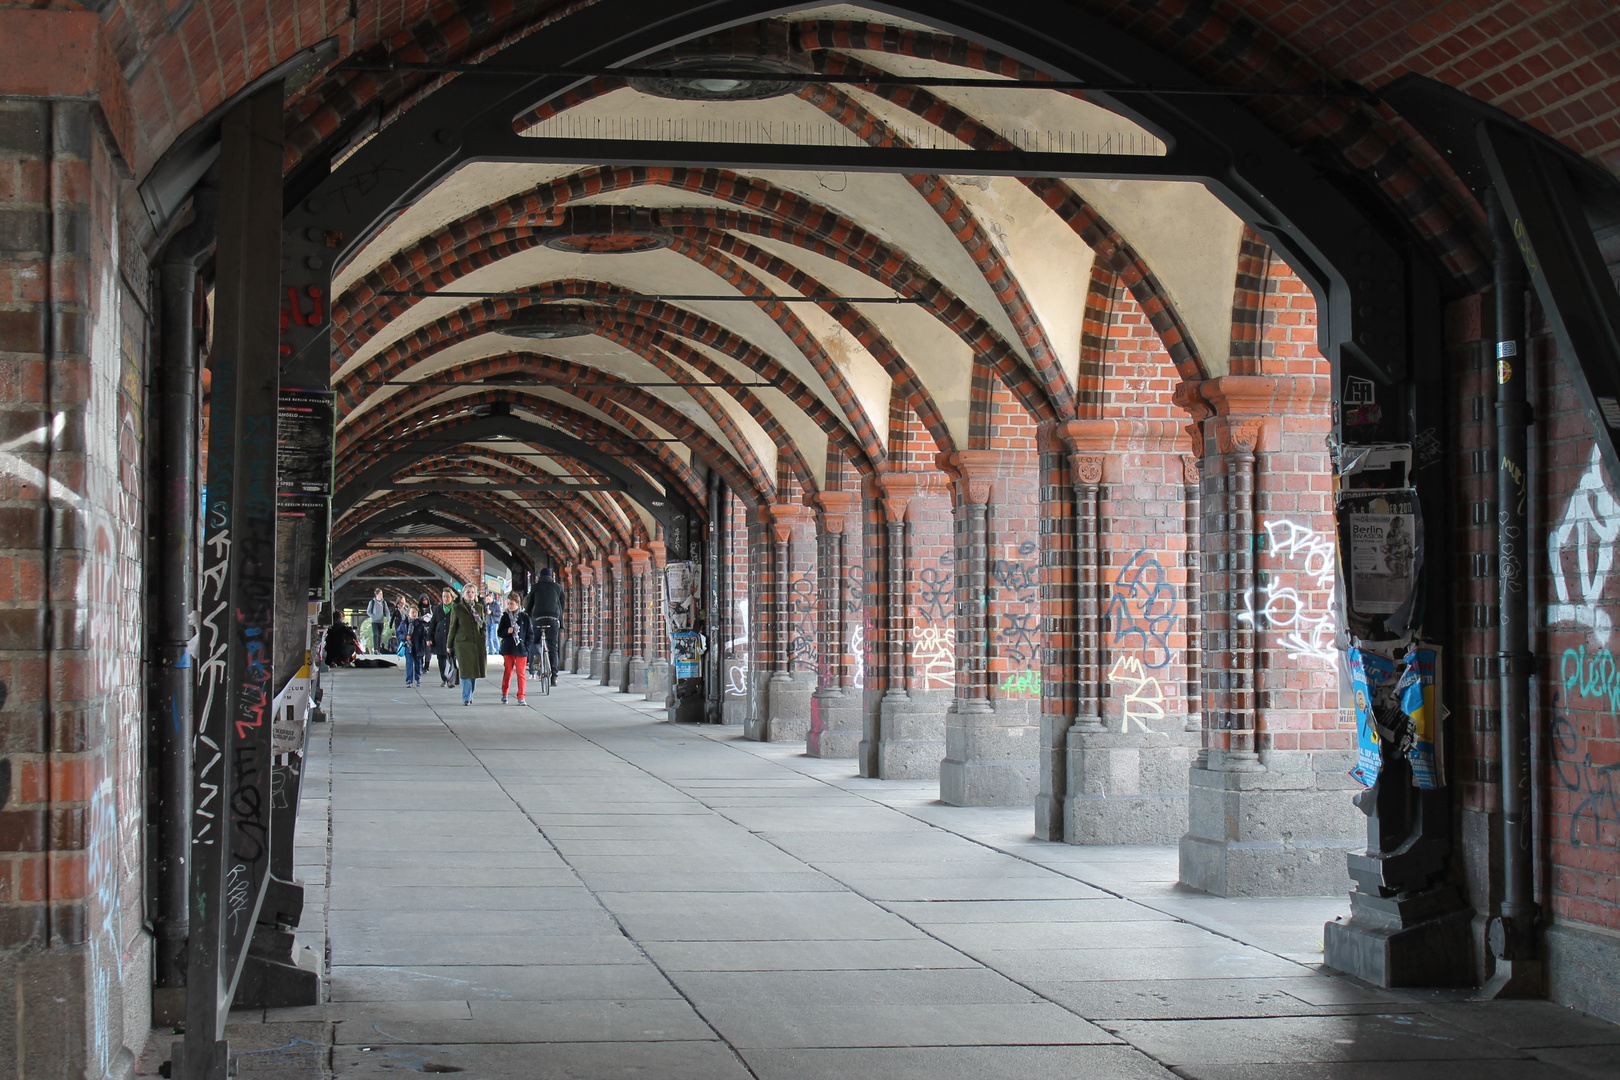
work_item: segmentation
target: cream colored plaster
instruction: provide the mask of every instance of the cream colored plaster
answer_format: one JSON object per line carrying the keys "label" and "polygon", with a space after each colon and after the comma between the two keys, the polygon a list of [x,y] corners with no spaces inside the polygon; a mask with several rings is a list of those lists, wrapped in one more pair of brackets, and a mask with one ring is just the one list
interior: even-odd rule
{"label": "cream colored plaster", "polygon": [[1185,182],[1070,180],[1070,184],[1124,235],[1153,271],[1186,325],[1211,378],[1228,373],[1231,321],[1237,261],[1244,224],[1200,184]]}

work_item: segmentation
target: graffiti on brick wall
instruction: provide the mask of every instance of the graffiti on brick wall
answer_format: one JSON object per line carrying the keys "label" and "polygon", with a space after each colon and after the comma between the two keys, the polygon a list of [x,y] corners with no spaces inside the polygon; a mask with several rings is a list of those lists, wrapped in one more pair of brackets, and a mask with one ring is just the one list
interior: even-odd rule
{"label": "graffiti on brick wall", "polygon": [[1105,613],[1106,624],[1113,646],[1136,651],[1142,664],[1149,669],[1158,670],[1168,666],[1172,658],[1170,639],[1176,620],[1176,600],[1174,587],[1158,558],[1144,547],[1136,551],[1119,571],[1112,585]]}
{"label": "graffiti on brick wall", "polygon": [[[1337,667],[1336,620],[1333,610],[1317,608],[1312,594],[1301,595],[1298,589],[1270,579],[1262,572],[1259,585],[1244,591],[1241,609],[1235,613],[1238,621],[1257,630],[1278,632],[1278,642],[1290,660],[1312,659]],[[1319,590],[1331,589],[1335,574],[1336,556],[1333,538],[1305,525],[1284,519],[1264,521],[1265,545],[1269,552],[1313,582]]]}
{"label": "graffiti on brick wall", "polygon": [[1002,626],[996,630],[996,638],[1001,655],[1005,656],[1011,663],[1027,667],[1035,664],[1039,651],[1041,616],[1037,613],[1002,613]]}
{"label": "graffiti on brick wall", "polygon": [[1018,553],[1021,559],[1017,561],[1002,559],[995,560],[991,568],[991,577],[995,587],[1008,593],[1000,599],[1034,604],[1039,601],[1040,565],[1038,558],[1030,558],[1038,553],[1038,545],[1032,541],[1025,541],[1019,545]]}
{"label": "graffiti on brick wall", "polygon": [[1620,821],[1620,762],[1596,764],[1589,749],[1580,760],[1576,760],[1582,740],[1579,732],[1567,718],[1555,712],[1552,729],[1555,744],[1552,765],[1556,780],[1570,798],[1568,839],[1572,847],[1579,848],[1584,845],[1582,823],[1589,820],[1591,841],[1602,843],[1604,826]]}
{"label": "graffiti on brick wall", "polygon": [[816,638],[816,615],[818,606],[814,579],[807,575],[797,575],[790,583],[790,649],[789,664],[790,670],[811,671],[816,670],[818,656],[818,644]]}
{"label": "graffiti on brick wall", "polygon": [[1265,521],[1263,527],[1267,534],[1267,549],[1285,561],[1299,560],[1302,570],[1319,587],[1324,587],[1333,581],[1335,569],[1335,548],[1333,539],[1318,532],[1312,528],[1286,519]]}
{"label": "graffiti on brick wall", "polygon": [[739,597],[733,606],[737,617],[738,634],[727,641],[725,647],[725,695],[732,697],[744,696],[747,691],[747,650],[749,643],[749,618],[748,599]]}
{"label": "graffiti on brick wall", "polygon": [[1143,732],[1154,730],[1146,721],[1165,717],[1164,698],[1160,684],[1137,656],[1125,655],[1117,658],[1107,676],[1116,697],[1121,698],[1121,732],[1129,732],[1133,723]]}
{"label": "graffiti on brick wall", "polygon": [[1570,701],[1580,698],[1595,699],[1612,715],[1620,715],[1620,667],[1607,647],[1589,655],[1584,645],[1564,650],[1560,664],[1560,680]]}
{"label": "graffiti on brick wall", "polygon": [[1042,682],[1040,672],[1035,670],[1025,670],[1010,673],[999,688],[1009,697],[1037,697],[1041,695]]}
{"label": "graffiti on brick wall", "polygon": [[1620,507],[1603,481],[1598,448],[1593,446],[1590,465],[1569,500],[1562,518],[1549,534],[1547,548],[1555,596],[1547,608],[1549,625],[1577,625],[1589,628],[1597,646],[1607,646],[1612,630],[1612,618],[1602,605],[1602,598],[1613,564],[1616,538],[1620,535]]}
{"label": "graffiti on brick wall", "polygon": [[1270,581],[1257,589],[1252,587],[1243,592],[1243,606],[1236,614],[1239,622],[1263,630],[1281,631],[1279,640],[1290,659],[1311,658],[1337,664],[1335,619],[1332,614],[1311,613],[1296,589]]}
{"label": "graffiti on brick wall", "polygon": [[937,626],[921,626],[913,628],[914,641],[912,653],[925,689],[930,689],[955,687],[955,650],[951,631]]}
{"label": "graffiti on brick wall", "polygon": [[916,610],[920,619],[925,622],[934,623],[948,622],[953,618],[955,598],[954,556],[948,552],[941,555],[933,566],[920,568],[916,580]]}

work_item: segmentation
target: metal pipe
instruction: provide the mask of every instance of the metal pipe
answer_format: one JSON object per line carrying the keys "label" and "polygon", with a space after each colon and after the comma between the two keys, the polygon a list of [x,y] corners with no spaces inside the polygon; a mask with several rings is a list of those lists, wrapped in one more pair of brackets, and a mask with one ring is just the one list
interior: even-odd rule
{"label": "metal pipe", "polygon": [[1493,188],[1486,200],[1494,246],[1497,379],[1496,422],[1497,458],[1497,528],[1499,599],[1499,664],[1503,897],[1500,916],[1492,928],[1491,943],[1496,956],[1505,960],[1527,960],[1535,957],[1534,927],[1538,916],[1534,895],[1530,737],[1530,682],[1533,660],[1529,647],[1530,609],[1527,581],[1527,431],[1532,418],[1526,392],[1530,373],[1525,344],[1526,269],[1506,211]]}
{"label": "metal pipe", "polygon": [[160,264],[160,361],[157,373],[159,531],[154,545],[150,591],[156,666],[149,723],[157,775],[156,840],[153,870],[156,883],[154,987],[161,991],[186,986],[186,941],[189,930],[187,858],[189,846],[194,668],[186,650],[195,604],[195,547],[191,541],[196,532],[198,453],[198,376],[196,327],[197,273],[214,246],[217,233],[217,193],[200,188],[193,198],[194,220],[169,241]]}

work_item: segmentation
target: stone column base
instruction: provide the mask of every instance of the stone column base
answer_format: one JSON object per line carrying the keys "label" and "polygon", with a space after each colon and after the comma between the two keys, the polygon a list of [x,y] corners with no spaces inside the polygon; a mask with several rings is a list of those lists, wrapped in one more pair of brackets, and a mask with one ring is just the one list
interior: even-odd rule
{"label": "stone column base", "polygon": [[588,674],[590,679],[600,684],[605,681],[605,655],[600,648],[590,650]]}
{"label": "stone column base", "polygon": [[654,660],[647,665],[645,676],[645,698],[650,701],[666,701],[669,697],[672,684],[672,665],[666,660]]}
{"label": "stone column base", "polygon": [[568,669],[571,674],[589,673],[591,666],[591,651],[589,647],[582,646],[577,649],[572,658],[572,663]]}
{"label": "stone column base", "polygon": [[601,678],[601,684],[621,693],[625,691],[625,680],[627,656],[622,650],[614,649],[607,654]]}
{"label": "stone column base", "polygon": [[1146,732],[1090,731],[1075,726],[1067,732],[1067,789],[1063,810],[1063,839],[1070,844],[1174,844],[1188,829],[1187,775],[1198,739],[1198,733],[1155,731]]}
{"label": "stone column base", "polygon": [[940,763],[945,754],[945,715],[953,696],[953,690],[912,690],[903,696],[885,697],[880,701],[879,738],[877,749],[878,776],[883,779],[937,779],[940,774]]}
{"label": "stone column base", "polygon": [[960,806],[1031,806],[1038,790],[1039,749],[1038,700],[1033,711],[1025,701],[996,701],[989,712],[959,712],[955,702],[945,716],[946,754],[940,765],[940,801]]}
{"label": "stone column base", "polygon": [[862,736],[860,690],[823,689],[816,690],[811,697],[811,724],[806,748],[807,756],[821,758],[856,758]]}
{"label": "stone column base", "polygon": [[804,742],[808,739],[811,727],[811,696],[815,689],[816,677],[813,672],[797,671],[784,676],[779,672],[764,683],[765,699],[762,721],[749,726],[752,730],[745,729],[746,737],[758,741],[781,742]]}
{"label": "stone column base", "polygon": [[644,659],[632,657],[626,664],[625,692],[635,694],[646,694],[648,665]]}
{"label": "stone column base", "polygon": [[1457,987],[1474,985],[1470,928],[1474,911],[1465,905],[1455,887],[1447,886],[1408,898],[1380,897],[1354,890],[1350,893],[1351,915],[1348,921],[1327,923],[1324,928],[1324,964],[1380,987]]}
{"label": "stone column base", "polygon": [[1180,882],[1219,896],[1326,896],[1346,893],[1350,883],[1346,856],[1365,847],[1365,820],[1351,802],[1353,781],[1337,767],[1348,759],[1348,753],[1272,754],[1268,759],[1275,767],[1253,772],[1232,772],[1195,766],[1190,771],[1189,826],[1180,843]]}

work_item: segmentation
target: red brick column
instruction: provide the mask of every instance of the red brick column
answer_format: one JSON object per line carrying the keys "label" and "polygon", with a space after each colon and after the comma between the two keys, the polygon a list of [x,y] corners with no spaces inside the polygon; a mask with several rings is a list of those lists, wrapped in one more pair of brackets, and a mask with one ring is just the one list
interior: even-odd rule
{"label": "red brick column", "polygon": [[[666,627],[665,601],[663,583],[667,557],[666,542],[660,539],[651,541],[646,545],[650,558],[647,587],[649,591],[646,615],[646,658],[647,662],[646,695],[649,700],[663,700],[670,689],[670,674],[669,643]],[[710,648],[716,647],[711,633]]]}
{"label": "red brick column", "polygon": [[628,601],[627,592],[627,558],[621,548],[611,553],[608,559],[609,569],[609,593],[606,606],[609,621],[608,650],[602,685],[613,687],[618,692],[625,692],[627,688]]}
{"label": "red brick column", "polygon": [[1040,630],[1038,505],[1040,472],[1037,454],[1023,450],[969,450],[942,457],[941,464],[955,480],[955,555],[957,659],[956,695],[945,721],[946,751],[940,767],[941,800],[956,805],[1032,805],[1037,790],[1040,704],[1039,669]]}
{"label": "red brick column", "polygon": [[854,661],[851,644],[859,632],[862,616],[851,572],[861,561],[860,498],[855,492],[833,491],[818,495],[821,512],[818,518],[818,587],[820,608],[817,688],[811,698],[811,723],[806,753],[813,757],[854,758],[861,735],[861,714],[858,689],[854,684]]}
{"label": "red brick column", "polygon": [[605,580],[605,562],[599,558],[590,561],[589,596],[591,635],[591,648],[589,676],[600,683],[606,678],[607,637],[608,627],[605,601],[608,597]]}
{"label": "red brick column", "polygon": [[648,648],[651,552],[641,548],[632,548],[626,552],[629,562],[628,603],[629,607],[628,628],[628,653],[625,678],[626,692],[646,694],[647,656]]}
{"label": "red brick column", "polygon": [[1210,414],[1201,421],[1203,554],[1202,597],[1205,749],[1191,771],[1188,832],[1181,844],[1182,881],[1220,895],[1329,894],[1348,887],[1343,854],[1357,845],[1363,821],[1350,802],[1353,725],[1340,720],[1334,598],[1335,536],[1327,439],[1330,429],[1328,380],[1318,377],[1237,375],[1204,381],[1195,390]]}
{"label": "red brick column", "polygon": [[769,613],[771,667],[766,694],[765,725],[753,736],[768,741],[809,741],[812,717],[811,696],[816,686],[816,615],[815,606],[816,545],[815,516],[811,508],[801,504],[773,504],[762,508],[761,516],[765,546],[762,560],[768,567],[768,584],[757,591]]}

